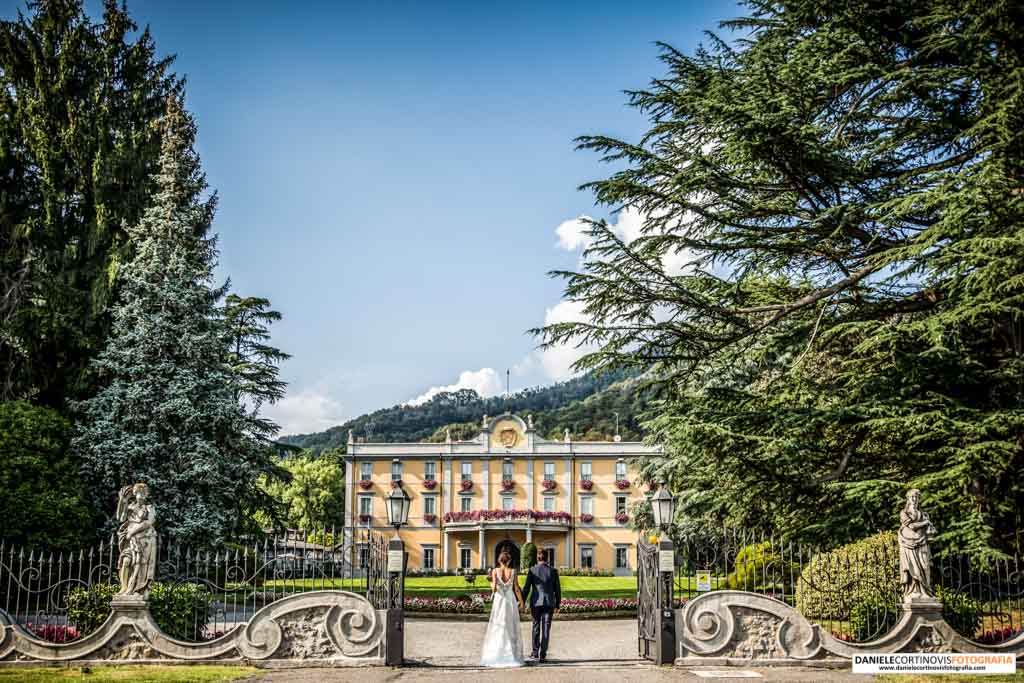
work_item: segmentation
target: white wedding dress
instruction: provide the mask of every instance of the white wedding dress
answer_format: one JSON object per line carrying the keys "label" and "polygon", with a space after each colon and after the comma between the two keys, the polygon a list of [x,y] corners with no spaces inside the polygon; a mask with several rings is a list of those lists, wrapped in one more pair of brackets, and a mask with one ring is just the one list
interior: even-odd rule
{"label": "white wedding dress", "polygon": [[524,665],[521,637],[520,618],[515,592],[516,575],[514,571],[508,582],[502,582],[500,569],[496,568],[496,588],[493,598],[492,607],[482,649],[481,666],[495,668],[519,667]]}

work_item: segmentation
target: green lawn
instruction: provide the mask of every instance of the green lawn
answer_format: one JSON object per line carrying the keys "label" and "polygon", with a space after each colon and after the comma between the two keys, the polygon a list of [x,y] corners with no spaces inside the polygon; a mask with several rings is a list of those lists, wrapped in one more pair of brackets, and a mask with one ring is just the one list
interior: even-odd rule
{"label": "green lawn", "polygon": [[[562,597],[583,598],[636,598],[636,577],[561,577]],[[462,576],[428,577],[410,577],[405,580],[405,595],[412,597],[451,597],[472,593],[489,591],[489,584],[485,575],[478,575],[473,584],[468,584]],[[359,591],[346,582],[333,585],[331,580],[287,580],[282,582],[268,581],[261,589],[267,591],[276,590],[292,591],[336,588]],[[520,585],[525,581],[525,577],[520,576]]]}
{"label": "green lawn", "polygon": [[1019,671],[1015,674],[995,675],[952,675],[946,674],[942,675],[910,674],[888,675],[879,675],[876,680],[887,683],[982,683],[1019,683],[1024,680],[1024,672]]}
{"label": "green lawn", "polygon": [[81,668],[10,668],[0,669],[0,683],[48,683],[78,681],[93,683],[216,683],[241,679],[257,672],[255,668],[235,666],[214,666],[192,665],[166,666],[132,666],[103,666],[86,668],[87,674]]}

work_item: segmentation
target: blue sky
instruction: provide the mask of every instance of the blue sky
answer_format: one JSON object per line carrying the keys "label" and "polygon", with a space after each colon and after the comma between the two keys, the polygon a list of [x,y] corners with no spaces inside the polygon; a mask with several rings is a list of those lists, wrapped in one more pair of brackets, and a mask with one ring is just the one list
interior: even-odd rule
{"label": "blue sky", "polygon": [[[561,283],[545,277],[548,270],[575,266],[580,259],[574,217],[607,215],[577,185],[609,173],[593,154],[574,150],[573,137],[595,132],[635,139],[646,129],[641,115],[625,106],[624,89],[641,87],[662,71],[654,42],[660,40],[690,52],[721,19],[740,13],[733,2],[365,2],[180,2],[129,0],[129,9],[139,24],[150,24],[160,53],[177,53],[176,70],[188,77],[188,105],[199,123],[199,147],[210,184],[221,196],[215,230],[220,234],[221,268],[239,294],[266,296],[285,317],[274,329],[274,343],[294,356],[281,370],[290,387],[288,399],[269,410],[287,432],[318,430],[367,411],[421,397],[433,388],[459,384],[490,393],[503,390],[505,368],[512,368],[512,390],[567,378],[573,349],[540,354],[525,330],[546,320],[573,316],[573,305],[561,302]],[[0,1],[6,19],[23,3]]]}

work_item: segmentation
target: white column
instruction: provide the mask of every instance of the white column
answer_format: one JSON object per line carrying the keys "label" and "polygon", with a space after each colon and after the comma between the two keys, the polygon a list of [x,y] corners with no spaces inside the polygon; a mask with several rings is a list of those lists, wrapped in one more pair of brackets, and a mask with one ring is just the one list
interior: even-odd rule
{"label": "white column", "polygon": [[345,500],[344,523],[346,527],[351,527],[353,520],[353,509],[357,502],[357,498],[354,492],[354,480],[353,471],[356,465],[354,459],[346,459],[343,461],[345,469]]}
{"label": "white column", "polygon": [[490,509],[490,495],[489,458],[485,457],[481,459],[482,475],[483,497],[483,509]]}
{"label": "white column", "polygon": [[565,559],[564,566],[568,567],[572,566],[573,553],[573,549],[571,545],[571,540],[570,535],[566,531],[564,539],[564,546],[565,550],[564,553]]}
{"label": "white column", "polygon": [[441,536],[443,546],[442,553],[443,558],[442,561],[442,569],[447,570],[449,569],[449,537],[446,529]]}
{"label": "white column", "polygon": [[485,531],[482,525],[479,531],[479,555],[480,569],[486,569],[486,552]]}
{"label": "white column", "polygon": [[443,498],[441,514],[443,520],[443,514],[452,510],[451,506],[452,466],[452,458],[443,458],[443,471],[442,492]]}
{"label": "white column", "polygon": [[528,457],[527,462],[527,509],[533,509],[536,507],[534,497],[534,488],[535,484],[534,479],[534,457]]}
{"label": "white column", "polygon": [[563,487],[564,497],[564,511],[572,514],[572,490],[573,486],[572,471],[572,458],[564,458],[564,483]]}
{"label": "white column", "polygon": [[532,525],[528,519],[526,530],[526,542],[532,543]]}

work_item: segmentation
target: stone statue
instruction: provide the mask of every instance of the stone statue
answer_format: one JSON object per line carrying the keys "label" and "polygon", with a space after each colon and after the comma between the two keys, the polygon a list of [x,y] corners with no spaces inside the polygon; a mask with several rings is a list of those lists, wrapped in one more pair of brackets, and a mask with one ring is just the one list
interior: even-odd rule
{"label": "stone statue", "polygon": [[120,555],[118,568],[121,587],[117,595],[147,598],[155,573],[157,561],[157,533],[155,527],[155,509],[150,499],[149,487],[143,482],[121,488],[117,509],[117,518],[120,525],[118,531],[118,540]]}
{"label": "stone statue", "polygon": [[567,427],[564,431],[564,441],[565,443],[569,443],[571,441],[570,432],[568,428]]}
{"label": "stone statue", "polygon": [[446,437],[445,442],[447,443],[451,443],[452,441],[451,432],[450,428],[446,428]]}
{"label": "stone statue", "polygon": [[349,429],[347,439],[348,443],[354,443],[354,434],[352,429]]}
{"label": "stone statue", "polygon": [[900,577],[904,598],[926,597],[935,598],[930,578],[931,556],[927,540],[937,532],[926,513],[919,508],[920,492],[917,488],[908,492],[906,505],[900,516],[899,543]]}
{"label": "stone statue", "polygon": [[532,418],[532,414],[529,414],[527,420],[527,424],[529,429],[534,429],[533,419]]}
{"label": "stone statue", "polygon": [[482,429],[486,429],[488,425],[488,415],[484,413],[482,420]]}

